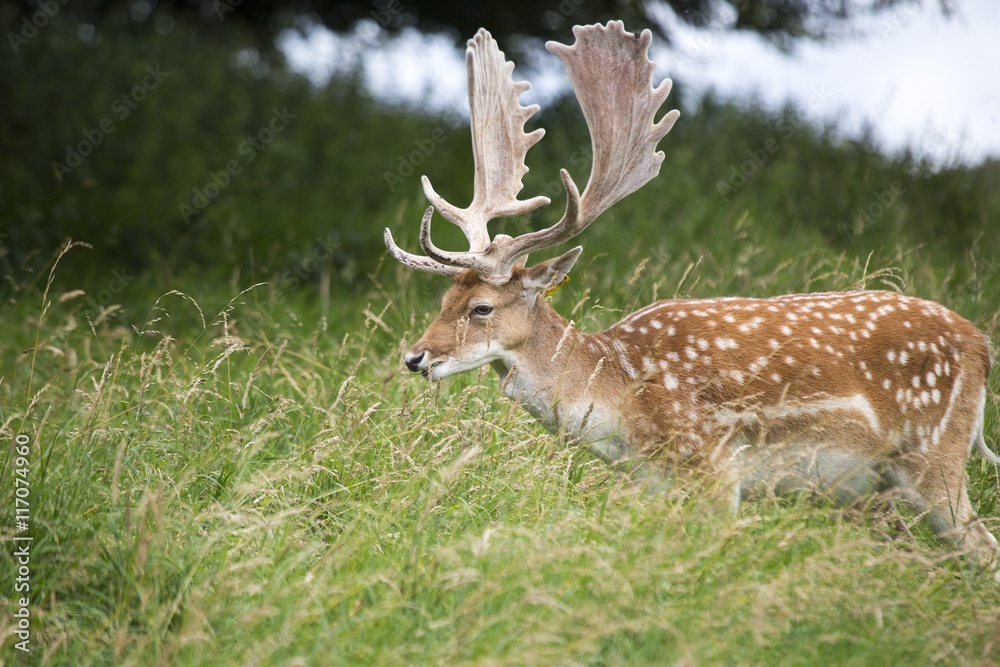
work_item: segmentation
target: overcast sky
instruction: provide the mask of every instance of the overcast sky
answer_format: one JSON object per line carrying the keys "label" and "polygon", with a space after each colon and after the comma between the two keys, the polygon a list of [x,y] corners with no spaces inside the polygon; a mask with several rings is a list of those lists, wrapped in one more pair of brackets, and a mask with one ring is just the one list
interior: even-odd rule
{"label": "overcast sky", "polygon": [[[936,0],[925,0],[922,7],[901,7],[854,26],[863,34],[828,43],[800,42],[791,54],[782,54],[756,36],[725,31],[698,31],[665,17],[675,39],[671,46],[655,41],[650,53],[657,66],[657,77],[673,77],[693,93],[711,89],[726,98],[753,99],[766,106],[777,107],[791,100],[817,121],[837,120],[845,135],[856,135],[867,122],[885,149],[891,152],[909,146],[940,164],[956,162],[974,163],[988,157],[1000,158],[1000,0],[956,0],[956,13],[945,18]],[[464,54],[443,37],[427,37],[412,31],[386,43],[374,23],[366,23],[345,39],[318,27],[305,38],[286,37],[281,44],[292,65],[318,82],[335,73],[361,64],[368,87],[380,98],[467,115]],[[547,54],[539,70],[515,69],[515,78],[531,80],[535,88],[522,96],[522,103],[543,103],[568,86],[560,62]]]}

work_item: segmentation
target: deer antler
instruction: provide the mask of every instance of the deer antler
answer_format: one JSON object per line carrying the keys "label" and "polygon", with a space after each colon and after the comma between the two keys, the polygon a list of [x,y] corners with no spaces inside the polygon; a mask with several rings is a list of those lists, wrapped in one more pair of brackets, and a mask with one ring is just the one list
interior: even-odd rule
{"label": "deer antler", "polygon": [[[528,149],[542,137],[544,129],[525,134],[522,124],[538,110],[538,106],[520,107],[518,96],[531,87],[527,82],[514,83],[509,76],[513,68],[485,30],[480,30],[467,49],[469,92],[476,171],[474,200],[467,209],[457,209],[439,196],[423,176],[424,193],[443,216],[461,228],[471,244],[468,252],[447,252],[434,247],[430,239],[430,208],[421,225],[421,244],[429,258],[411,255],[395,246],[387,229],[386,241],[392,254],[411,267],[453,275],[455,267],[475,270],[485,281],[501,284],[509,280],[514,265],[531,252],[555,245],[578,235],[606,209],[657,176],[665,154],[654,149],[681,115],[675,109],[654,124],[654,116],[670,92],[671,80],[664,80],[656,89],[650,86],[654,65],[646,56],[652,37],[647,29],[638,36],[626,32],[620,20],[603,25],[574,26],[575,43],[571,46],[548,41],[546,48],[563,61],[590,130],[594,158],[588,184],[582,196],[565,168],[560,173],[567,195],[566,210],[561,220],[552,227],[513,238],[500,234],[490,241],[487,226],[491,219],[527,213],[550,201],[545,197],[517,200],[527,168],[523,161]],[[440,265],[429,269],[428,261]]]}

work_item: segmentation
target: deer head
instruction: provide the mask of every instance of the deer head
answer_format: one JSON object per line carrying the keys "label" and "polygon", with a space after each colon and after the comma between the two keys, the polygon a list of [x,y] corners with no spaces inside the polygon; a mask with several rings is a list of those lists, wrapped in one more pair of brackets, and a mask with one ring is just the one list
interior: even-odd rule
{"label": "deer head", "polygon": [[[515,237],[499,234],[491,239],[487,223],[498,218],[525,214],[551,202],[543,195],[519,201],[527,150],[542,138],[544,129],[525,133],[523,124],[539,110],[539,106],[521,107],[519,97],[531,84],[512,81],[513,63],[508,62],[488,32],[482,29],[468,42],[467,61],[472,142],[475,167],[474,194],[471,205],[461,210],[439,196],[426,176],[422,177],[423,189],[432,206],[427,209],[421,222],[420,243],[427,256],[408,253],[396,245],[388,228],[384,231],[387,248],[396,259],[411,268],[447,275],[455,282],[443,298],[442,311],[424,335],[404,357],[407,367],[436,379],[496,361],[504,361],[507,354],[527,340],[541,295],[563,281],[583,249],[578,246],[557,258],[525,269],[528,253],[555,246],[577,236],[604,211],[657,176],[664,154],[655,150],[657,144],[670,130],[680,114],[674,109],[655,122],[654,117],[670,92],[670,79],[651,87],[654,64],[646,57],[652,34],[647,30],[638,35],[627,33],[619,20],[604,25],[574,26],[575,43],[571,46],[548,41],[546,48],[562,60],[585,117],[591,136],[593,159],[589,181],[582,194],[565,168],[560,173],[567,197],[565,213],[554,226]],[[435,209],[463,232],[471,247],[465,253],[437,249],[431,239],[431,221]]]}

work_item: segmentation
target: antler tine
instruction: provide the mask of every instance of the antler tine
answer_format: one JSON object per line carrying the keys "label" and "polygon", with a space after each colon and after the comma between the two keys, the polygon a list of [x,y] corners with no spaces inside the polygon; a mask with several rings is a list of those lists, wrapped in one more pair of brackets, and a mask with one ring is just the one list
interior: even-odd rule
{"label": "antler tine", "polygon": [[464,268],[487,274],[492,272],[492,264],[480,257],[481,253],[463,252],[452,252],[439,249],[433,243],[431,239],[431,221],[435,207],[431,206],[426,210],[421,222],[420,239],[420,245],[430,259],[445,265],[460,269]]}
{"label": "antler tine", "polygon": [[436,261],[428,257],[424,257],[410,253],[398,247],[393,238],[389,229],[385,227],[384,234],[384,240],[387,248],[392,256],[404,265],[417,270],[451,276],[455,276],[463,271],[461,267],[450,266]]}
{"label": "antler tine", "polygon": [[588,184],[581,198],[570,176],[563,171],[563,182],[567,192],[567,209],[562,219],[553,227],[519,237],[506,244],[499,260],[500,266],[509,267],[522,255],[563,242],[577,235],[610,206],[640,188],[658,174],[664,153],[656,150],[657,143],[670,131],[680,114],[677,110],[669,111],[659,122],[653,123],[656,113],[669,94],[672,83],[668,78],[655,88],[650,85],[655,64],[646,56],[652,37],[648,29],[637,36],[625,31],[622,21],[613,21],[605,25],[577,26],[572,29],[577,41],[571,46],[547,41],[546,48],[562,60],[582,109],[591,134],[593,162]]}
{"label": "antler tine", "polygon": [[544,129],[538,129],[530,133],[524,133],[524,125],[539,109],[538,105],[520,106],[519,95],[531,88],[528,82],[513,82],[512,75],[514,64],[506,60],[488,31],[480,29],[473,39],[469,40],[466,57],[467,65],[471,129],[475,167],[474,196],[470,206],[460,210],[436,193],[426,177],[422,178],[425,195],[445,218],[460,227],[470,242],[470,252],[486,252],[491,246],[487,225],[491,219],[524,214],[550,202],[547,197],[539,196],[523,201],[516,199],[523,186],[521,179],[528,170],[524,161],[527,151],[543,137]]}

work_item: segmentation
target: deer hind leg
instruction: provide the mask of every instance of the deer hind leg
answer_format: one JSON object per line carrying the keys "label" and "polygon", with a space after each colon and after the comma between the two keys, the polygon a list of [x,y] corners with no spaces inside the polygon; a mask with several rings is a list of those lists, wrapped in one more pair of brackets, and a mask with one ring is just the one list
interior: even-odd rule
{"label": "deer hind leg", "polygon": [[899,492],[901,497],[911,503],[918,512],[925,513],[930,526],[937,536],[955,547],[972,554],[979,564],[991,566],[1000,580],[1000,548],[996,539],[982,523],[972,506],[967,493],[964,465],[966,444],[959,444],[949,451],[942,440],[939,446],[941,456],[921,456],[911,460],[906,464],[894,466],[887,476]]}

